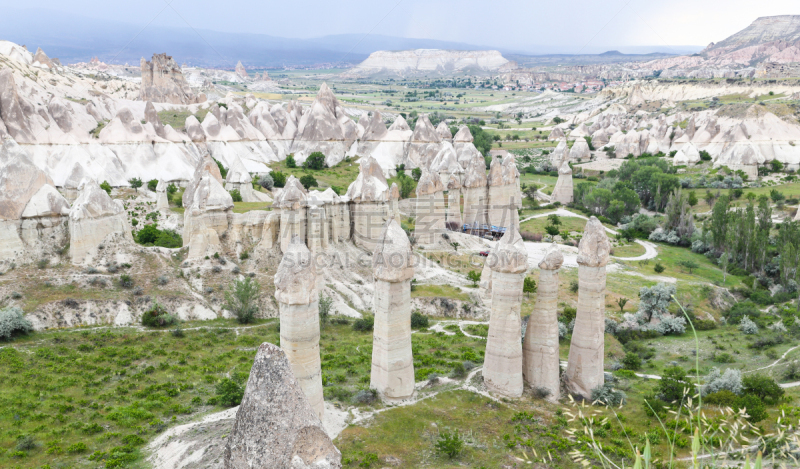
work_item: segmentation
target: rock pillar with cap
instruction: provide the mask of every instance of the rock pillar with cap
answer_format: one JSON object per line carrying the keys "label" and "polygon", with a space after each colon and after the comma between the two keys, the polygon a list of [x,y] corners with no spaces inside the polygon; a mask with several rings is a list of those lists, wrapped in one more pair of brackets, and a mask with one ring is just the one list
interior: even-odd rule
{"label": "rock pillar with cap", "polygon": [[435,244],[445,230],[445,221],[446,213],[444,201],[444,187],[438,173],[423,169],[416,190],[416,208],[415,235],[418,243],[422,245],[430,245]]}
{"label": "rock pillar with cap", "polygon": [[570,349],[566,374],[566,389],[571,395],[590,400],[592,389],[604,384],[604,348],[606,269],[611,247],[604,227],[596,217],[591,217],[586,225],[583,237],[580,242],[577,260],[579,281],[578,302],[577,311]]}
{"label": "rock pillar with cap", "polygon": [[321,418],[324,412],[324,406],[321,373],[321,364],[319,343],[320,332],[317,284],[317,273],[310,250],[306,246],[302,238],[294,236],[285,251],[274,279],[276,289],[275,296],[279,304],[280,316],[280,346],[285,352],[297,381],[317,415]]}
{"label": "rock pillar with cap", "polygon": [[373,255],[373,268],[375,280],[374,309],[375,313],[374,322],[371,380],[371,387],[375,388],[385,399],[401,399],[410,397],[414,390],[414,373],[411,338],[411,280],[414,274],[411,245],[407,236],[396,220],[390,218],[385,225]]}
{"label": "rock pillar with cap", "polygon": [[492,297],[491,312],[483,371],[484,382],[489,392],[511,398],[517,398],[522,395],[523,389],[521,326],[520,312],[522,300],[524,276],[527,269],[527,251],[518,230],[513,226],[508,229],[487,260],[492,270]]}
{"label": "rock pillar with cap", "polygon": [[159,180],[156,189],[156,196],[157,202],[156,206],[157,210],[168,210],[169,206],[168,193],[167,194],[168,184],[163,180]]}
{"label": "rock pillar with cap", "polygon": [[563,206],[573,202],[574,197],[572,171],[567,161],[564,161],[561,166],[558,172],[559,176],[551,196],[551,202],[560,202]]}
{"label": "rock pillar with cap", "polygon": [[539,263],[540,277],[534,308],[530,317],[523,342],[523,376],[527,384],[533,388],[543,388],[550,391],[548,399],[552,401],[557,401],[559,397],[560,384],[559,367],[559,340],[557,316],[557,309],[559,278],[558,271],[562,265],[564,257],[554,242],[547,250],[544,259]]}

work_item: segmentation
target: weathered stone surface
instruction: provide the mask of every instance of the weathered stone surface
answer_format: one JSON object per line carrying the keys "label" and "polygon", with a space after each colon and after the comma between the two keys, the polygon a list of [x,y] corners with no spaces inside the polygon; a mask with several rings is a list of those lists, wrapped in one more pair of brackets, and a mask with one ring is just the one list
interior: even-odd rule
{"label": "weathered stone surface", "polygon": [[141,62],[141,73],[142,79],[139,98],[143,101],[150,101],[162,103],[183,104],[190,104],[203,102],[207,100],[204,94],[195,95],[184,77],[180,68],[170,55],[162,54],[153,54],[152,61],[147,61],[142,57]]}
{"label": "weathered stone surface", "polygon": [[169,202],[167,190],[169,184],[163,180],[159,180],[156,189],[156,200],[157,198],[156,207],[159,210],[169,210]]}
{"label": "weathered stone surface", "polygon": [[129,227],[122,202],[113,200],[94,180],[88,179],[83,182],[69,215],[70,247],[70,255],[74,264],[79,264],[83,262],[88,254],[96,249],[110,233],[118,233],[132,241]]}
{"label": "weathered stone surface", "polygon": [[224,455],[224,469],[341,469],[341,454],[325,432],[321,421],[304,394],[300,385],[294,376],[290,361],[281,349],[272,344],[264,343],[258,349],[241,404],[237,412],[233,428],[226,444]]}
{"label": "weathered stone surface", "polygon": [[447,185],[447,206],[446,221],[450,230],[454,224],[460,231],[463,224],[463,220],[461,212],[461,185],[458,178],[454,175],[450,175]]}
{"label": "weathered stone surface", "polygon": [[550,391],[548,399],[554,402],[558,400],[560,388],[559,365],[559,340],[557,316],[559,276],[558,271],[563,263],[564,257],[554,242],[548,249],[543,260],[539,263],[540,273],[539,282],[534,307],[530,317],[523,342],[523,375],[526,383],[533,388],[543,388]]}
{"label": "weathered stone surface", "polygon": [[489,392],[512,398],[521,397],[523,389],[523,367],[520,314],[524,276],[527,269],[527,252],[523,241],[516,228],[510,227],[498,243],[496,249],[492,252],[487,260],[492,270],[492,283],[491,287],[492,303],[483,372],[484,382]]}
{"label": "weathered stone surface", "polygon": [[453,136],[450,131],[450,130],[445,121],[441,121],[436,128],[436,132],[442,140],[452,140]]}
{"label": "weathered stone surface", "polygon": [[579,285],[577,315],[570,348],[567,369],[565,373],[566,389],[572,395],[586,399],[591,398],[591,390],[603,384],[604,380],[603,364],[604,359],[605,301],[606,279],[606,265],[609,259],[610,245],[605,229],[596,217],[591,217],[586,226],[583,238],[581,239],[577,261],[579,265]]}
{"label": "weathered stone surface", "polygon": [[192,179],[183,194],[184,218],[183,236],[184,246],[189,246],[189,258],[196,258],[211,255],[222,250],[221,238],[229,230],[233,216],[233,201],[229,193],[224,189],[218,167],[210,157],[206,157],[199,164]]}
{"label": "weathered stone surface", "polygon": [[488,193],[487,178],[485,166],[485,162],[482,156],[476,156],[470,160],[466,170],[463,184],[464,200],[464,206],[463,210],[464,218],[464,223],[471,226],[487,224],[488,220],[487,208],[488,204]]}
{"label": "weathered stone surface", "polygon": [[501,227],[506,227],[514,226],[518,228],[518,214],[517,209],[521,207],[521,192],[519,188],[519,172],[516,167],[514,157],[509,154],[501,159],[496,156],[492,161],[488,178],[488,191],[489,201],[488,212],[489,224]]}
{"label": "weathered stone surface", "polygon": [[417,120],[408,148],[406,168],[429,168],[432,161],[440,149],[441,139],[433,126],[430,122],[427,115],[421,115]]}
{"label": "weathered stone surface", "polygon": [[282,253],[287,251],[294,237],[299,237],[305,243],[307,232],[306,220],[307,216],[307,194],[304,188],[294,176],[290,176],[285,185],[284,189],[275,199],[272,207],[280,209],[281,218],[280,225],[280,245]]}
{"label": "weathered stone surface", "polygon": [[229,191],[238,190],[242,198],[242,202],[268,202],[273,200],[270,196],[255,189],[252,184],[252,178],[238,155],[234,155],[232,159],[231,164],[226,177],[225,189]]}
{"label": "weathered stone surface", "polygon": [[388,185],[378,162],[373,157],[363,157],[360,163],[359,174],[354,182],[349,186],[345,198],[351,202],[351,216],[353,224],[353,230],[352,237],[355,244],[370,251],[374,250],[385,222],[389,216],[389,209],[388,202],[390,194]]}
{"label": "weathered stone surface", "polygon": [[559,169],[559,176],[555,186],[551,195],[551,200],[554,202],[560,202],[563,206],[573,202],[574,194],[572,174],[572,170],[567,161],[564,161]]}
{"label": "weathered stone surface", "polygon": [[276,291],[275,296],[279,304],[280,314],[280,324],[281,348],[285,351],[293,370],[295,377],[314,411],[321,418],[324,412],[324,404],[322,386],[319,341],[320,333],[317,282],[317,273],[311,252],[300,237],[294,237],[284,254],[274,279]]}
{"label": "weathered stone surface", "polygon": [[292,144],[292,150],[298,163],[305,161],[309,154],[315,151],[320,151],[325,154],[327,166],[333,166],[340,162],[358,137],[358,131],[356,123],[351,120],[327,84],[323,83],[320,88],[316,98],[308,111],[304,112],[297,123],[297,133]]}
{"label": "weathered stone surface", "polygon": [[423,170],[416,189],[415,234],[418,243],[422,245],[429,245],[434,243],[445,230],[445,224],[446,212],[444,198],[444,187],[437,173]]}
{"label": "weathered stone surface", "polygon": [[373,339],[371,386],[378,390],[382,397],[389,399],[400,399],[410,397],[414,390],[414,374],[412,350],[410,317],[411,313],[410,282],[414,274],[411,245],[405,233],[395,219],[389,219],[384,226],[379,243],[373,255],[373,269],[375,280],[375,290],[374,303],[375,319]]}

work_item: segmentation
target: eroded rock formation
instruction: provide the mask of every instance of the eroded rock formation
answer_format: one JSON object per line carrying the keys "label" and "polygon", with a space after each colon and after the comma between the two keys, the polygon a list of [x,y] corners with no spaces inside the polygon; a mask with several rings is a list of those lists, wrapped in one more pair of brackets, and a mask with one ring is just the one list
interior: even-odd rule
{"label": "eroded rock formation", "polygon": [[377,247],[373,255],[373,271],[375,279],[374,309],[375,315],[372,356],[371,385],[386,399],[402,399],[412,396],[414,389],[414,373],[411,338],[411,310],[410,283],[414,273],[411,245],[405,233],[397,221],[392,218],[386,222]]}
{"label": "eroded rock formation", "polygon": [[198,96],[192,91],[182,73],[181,69],[171,56],[163,54],[154,54],[151,61],[147,61],[142,57],[141,62],[141,76],[142,80],[139,99],[143,101],[178,104],[187,104],[200,103],[206,101],[206,96],[201,92]]}
{"label": "eroded rock formation", "polygon": [[183,194],[184,218],[183,236],[184,246],[189,246],[189,258],[196,258],[214,254],[222,251],[221,239],[229,229],[233,218],[233,201],[230,194],[224,189],[218,166],[210,157],[206,156],[199,164],[192,180],[187,186]]}
{"label": "eroded rock formation", "polygon": [[389,216],[388,208],[389,188],[381,168],[377,161],[371,157],[363,157],[360,162],[359,174],[354,182],[349,185],[346,197],[351,203],[351,215],[353,227],[352,237],[354,243],[358,246],[371,251],[375,249],[384,224]]}
{"label": "eroded rock formation", "polygon": [[445,229],[445,216],[444,187],[437,173],[423,169],[422,174],[416,188],[415,235],[418,243],[422,245],[430,245],[436,242]]}
{"label": "eroded rock formation", "polygon": [[295,236],[285,251],[274,279],[276,291],[275,297],[279,304],[281,348],[285,351],[293,372],[311,407],[320,419],[324,411],[319,343],[320,333],[318,296],[317,287],[317,271],[310,251],[300,237]]}
{"label": "eroded rock formation", "polygon": [[610,244],[604,227],[596,217],[591,217],[587,223],[579,247],[577,261],[579,265],[579,287],[577,312],[565,375],[566,389],[571,395],[590,400],[592,390],[605,382],[603,369],[604,357],[605,304],[606,276],[606,266],[609,260]]}
{"label": "eroded rock formation", "polygon": [[522,288],[527,265],[528,254],[523,241],[517,229],[512,226],[506,232],[490,255],[487,261],[492,271],[492,282],[491,291],[492,299],[491,312],[483,371],[484,382],[488,390],[492,393],[512,398],[521,397],[523,390],[523,368],[520,313],[523,293]]}
{"label": "eroded rock formation", "polygon": [[268,468],[295,469],[341,469],[341,454],[326,433],[320,418],[306,397],[283,350],[273,344],[265,343],[259,347],[232,430],[226,444],[223,457],[225,469],[264,469]]}
{"label": "eroded rock formation", "polygon": [[573,202],[574,194],[572,174],[572,170],[567,161],[564,161],[559,169],[559,176],[555,186],[551,195],[551,202],[560,202],[563,206]]}
{"label": "eroded rock formation", "polygon": [[515,159],[510,153],[502,158],[495,157],[492,161],[488,177],[488,200],[489,204],[488,211],[489,225],[506,228],[513,226],[519,227],[518,209],[521,208],[521,199],[519,179],[520,175],[515,163]]}
{"label": "eroded rock formation", "polygon": [[70,255],[74,264],[81,264],[100,246],[109,235],[116,234],[132,242],[132,238],[122,202],[113,200],[94,180],[88,179],[81,183],[78,197],[75,201],[69,214],[70,250]]}
{"label": "eroded rock formation", "polygon": [[547,250],[543,259],[538,265],[540,269],[539,282],[534,306],[528,324],[523,342],[523,375],[526,383],[534,389],[541,388],[549,391],[548,399],[554,402],[558,400],[560,388],[559,367],[559,339],[557,315],[559,276],[558,271],[562,265],[564,257],[554,242]]}

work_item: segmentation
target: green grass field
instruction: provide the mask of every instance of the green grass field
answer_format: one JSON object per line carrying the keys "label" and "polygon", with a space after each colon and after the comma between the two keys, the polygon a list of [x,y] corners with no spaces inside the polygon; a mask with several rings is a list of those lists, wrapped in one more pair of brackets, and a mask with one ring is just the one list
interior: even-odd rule
{"label": "green grass field", "polygon": [[303,169],[298,163],[298,168],[288,168],[285,161],[270,164],[270,168],[274,171],[280,171],[288,177],[292,175],[299,179],[305,175],[310,174],[317,180],[319,187],[313,188],[322,191],[329,187],[336,186],[346,191],[350,183],[354,182],[358,175],[359,169],[359,164],[348,158],[331,168],[327,168],[320,170]]}

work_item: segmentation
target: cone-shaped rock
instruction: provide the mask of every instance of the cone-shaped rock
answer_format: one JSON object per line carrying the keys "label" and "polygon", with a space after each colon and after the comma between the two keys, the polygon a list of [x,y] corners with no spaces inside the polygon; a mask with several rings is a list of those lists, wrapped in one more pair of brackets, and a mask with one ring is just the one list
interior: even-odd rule
{"label": "cone-shaped rock", "polygon": [[560,384],[559,373],[559,340],[557,316],[557,312],[559,277],[558,272],[563,263],[564,257],[554,242],[546,251],[544,259],[539,263],[540,277],[534,308],[530,317],[523,342],[523,375],[527,384],[534,389],[543,388],[549,391],[548,400],[557,401],[559,397]]}
{"label": "cone-shaped rock", "polygon": [[264,343],[259,347],[231,433],[226,444],[223,458],[225,469],[265,469],[269,468],[294,469],[341,469],[341,454],[326,433],[321,421],[304,394],[301,386],[293,375],[293,369],[283,350],[275,345]]}
{"label": "cone-shaped rock", "polygon": [[411,245],[407,236],[396,220],[390,219],[384,226],[378,245],[373,256],[373,269],[375,280],[375,291],[374,302],[375,320],[373,338],[371,384],[385,399],[400,399],[410,397],[414,390],[414,373],[411,338],[411,310],[410,283],[414,274]]}
{"label": "cone-shaped rock", "polygon": [[289,245],[296,236],[300,238],[302,242],[305,242],[307,233],[306,220],[307,212],[306,208],[307,204],[307,193],[302,185],[292,174],[287,181],[283,190],[275,199],[272,207],[280,209],[281,216],[280,221],[280,247],[282,252],[287,252]]}
{"label": "cone-shaped rock", "polygon": [[309,403],[320,418],[324,412],[319,342],[320,331],[317,290],[317,274],[311,253],[300,237],[294,237],[284,254],[274,279],[276,291],[275,296],[279,304],[280,314],[280,329],[281,347],[286,353],[295,376]]}
{"label": "cone-shaped rock", "polygon": [[416,211],[415,234],[418,243],[425,245],[434,244],[440,235],[445,229],[445,222],[444,187],[438,173],[423,169],[416,190]]}
{"label": "cone-shaped rock", "polygon": [[519,186],[519,172],[516,167],[515,159],[511,154],[507,154],[502,158],[495,157],[492,162],[488,178],[488,186],[489,208],[488,213],[490,225],[507,228],[511,226],[518,227],[518,214],[517,209],[521,207],[521,192]]}
{"label": "cone-shaped rock", "polygon": [[574,195],[572,174],[572,170],[567,161],[564,161],[558,171],[559,176],[551,196],[551,202],[560,202],[563,206],[573,202]]}
{"label": "cone-shaped rock", "polygon": [[577,315],[575,321],[566,373],[566,390],[573,395],[590,400],[592,390],[604,383],[603,364],[604,360],[605,302],[606,278],[606,265],[609,259],[610,245],[605,229],[596,217],[590,217],[579,245],[577,261],[579,265],[579,285]]}
{"label": "cone-shaped rock", "polygon": [[79,196],[75,201],[70,212],[70,253],[73,263],[77,264],[83,262],[85,257],[93,250],[97,248],[110,233],[120,233],[123,237],[130,238],[130,230],[122,204],[115,201],[93,180],[89,179],[84,182],[79,190]]}
{"label": "cone-shaped rock", "polygon": [[528,255],[523,240],[515,227],[510,227],[487,259],[492,271],[492,285],[491,290],[492,300],[490,320],[483,371],[484,382],[489,392],[512,398],[521,397],[523,389],[521,326],[520,312],[523,294],[522,290]]}
{"label": "cone-shaped rock", "polygon": [[487,216],[488,194],[487,177],[484,157],[479,155],[470,160],[467,165],[463,184],[464,204],[463,212],[464,224],[478,228],[482,225],[487,224]]}

